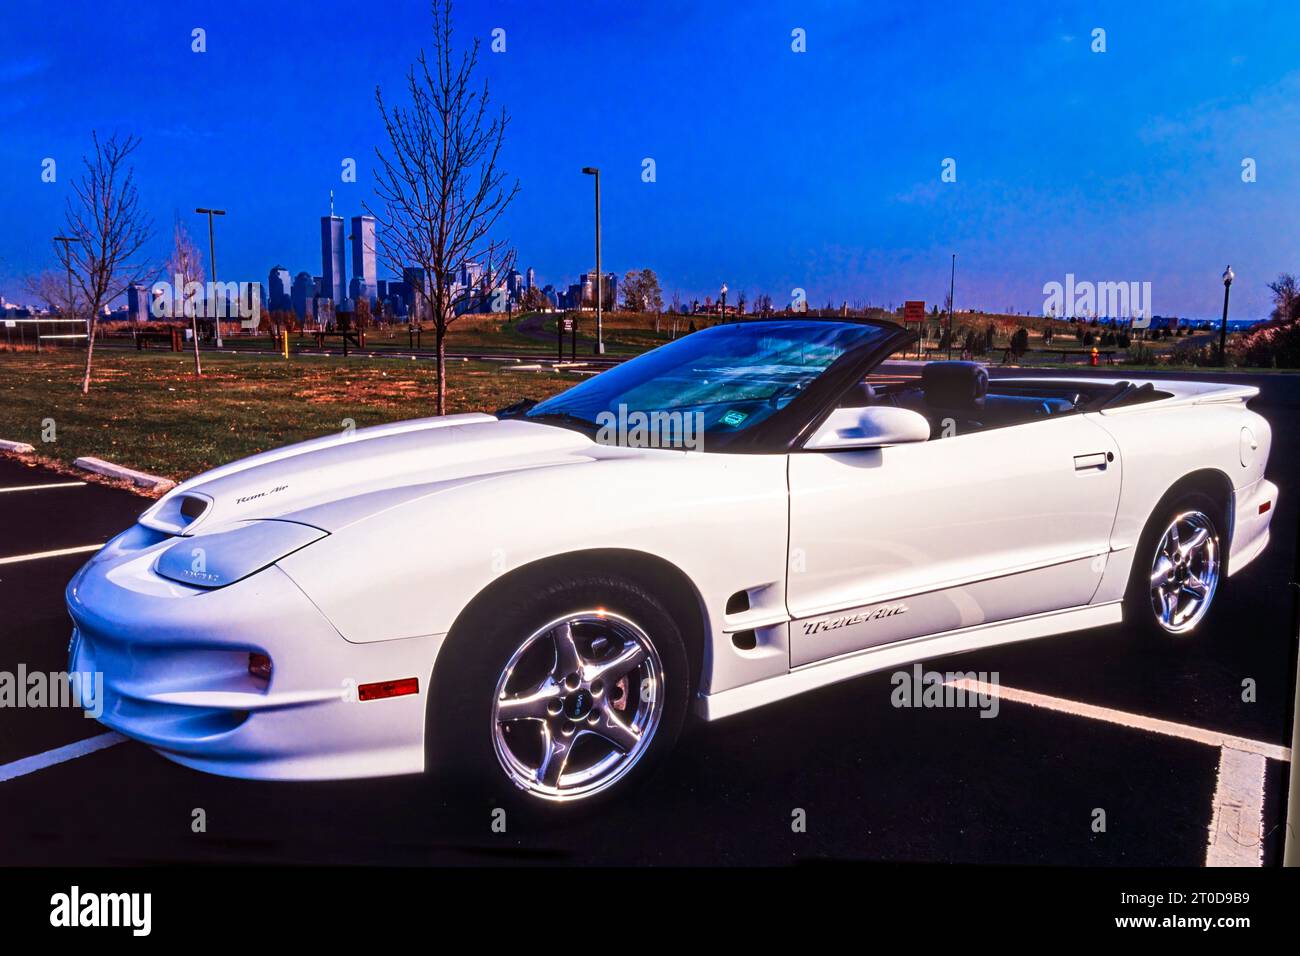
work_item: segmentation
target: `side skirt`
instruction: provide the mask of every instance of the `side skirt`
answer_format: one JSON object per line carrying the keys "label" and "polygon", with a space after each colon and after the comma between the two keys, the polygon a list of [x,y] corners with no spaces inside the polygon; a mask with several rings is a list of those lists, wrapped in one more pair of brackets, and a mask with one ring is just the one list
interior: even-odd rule
{"label": "side skirt", "polygon": [[1010,621],[974,626],[872,648],[792,669],[788,673],[699,698],[696,703],[697,713],[706,720],[716,720],[834,683],[897,666],[907,665],[917,661],[1073,631],[1118,624],[1123,619],[1122,604],[1118,602],[1081,607],[1025,617]]}

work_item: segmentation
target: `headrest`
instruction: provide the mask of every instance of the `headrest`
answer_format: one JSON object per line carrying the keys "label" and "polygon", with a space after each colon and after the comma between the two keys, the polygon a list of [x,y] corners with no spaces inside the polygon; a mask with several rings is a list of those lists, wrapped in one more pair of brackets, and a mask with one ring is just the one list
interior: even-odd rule
{"label": "headrest", "polygon": [[964,409],[982,408],[988,389],[988,376],[986,368],[978,363],[961,361],[931,362],[922,368],[922,386],[927,404],[941,408]]}

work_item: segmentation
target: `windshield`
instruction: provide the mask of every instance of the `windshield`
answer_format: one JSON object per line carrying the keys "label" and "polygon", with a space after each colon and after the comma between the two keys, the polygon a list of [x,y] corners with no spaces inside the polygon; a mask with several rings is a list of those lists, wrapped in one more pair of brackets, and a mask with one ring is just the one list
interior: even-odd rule
{"label": "windshield", "polygon": [[735,323],[702,330],[628,361],[532,407],[524,415],[530,419],[593,426],[600,442],[658,447],[695,447],[701,436],[735,434],[755,427],[795,399],[806,387],[847,351],[885,338],[890,333],[880,326],[832,321],[800,320]]}

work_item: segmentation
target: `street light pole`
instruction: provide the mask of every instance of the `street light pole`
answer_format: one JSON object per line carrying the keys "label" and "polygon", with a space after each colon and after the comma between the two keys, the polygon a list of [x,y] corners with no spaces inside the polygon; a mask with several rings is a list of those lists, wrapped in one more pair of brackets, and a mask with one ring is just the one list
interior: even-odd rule
{"label": "street light pole", "polygon": [[953,315],[955,303],[954,299],[955,285],[955,253],[953,253],[950,280],[949,314],[948,333],[948,343],[947,358],[951,360],[952,352],[953,330]]}
{"label": "street light pole", "polygon": [[583,173],[595,177],[595,238],[596,272],[595,294],[596,298],[596,335],[595,354],[605,354],[605,348],[603,340],[603,277],[601,259],[601,227],[600,206],[601,202],[600,181],[600,170],[595,167],[583,167]]}
{"label": "street light pole", "polygon": [[1226,368],[1226,342],[1230,287],[1235,277],[1230,265],[1225,270],[1222,277],[1224,286],[1224,299],[1220,335],[1220,365]]}
{"label": "street light pole", "polygon": [[[55,236],[54,241],[63,243],[65,248],[64,257],[67,276],[66,318],[75,319],[73,307],[72,283],[70,249],[69,244],[80,240],[72,237],[62,236]],[[40,340],[39,323],[36,327],[36,352],[40,353]],[[89,334],[89,328],[86,333]]]}
{"label": "street light pole", "polygon": [[[195,213],[208,215],[209,221],[210,257],[210,284],[215,293],[216,278],[213,216],[226,215],[224,210],[208,208],[197,208]],[[216,346],[219,350],[223,345],[221,334],[219,310],[215,310],[214,321]],[[205,295],[205,305],[208,305],[208,297]]]}
{"label": "street light pole", "polygon": [[722,322],[726,323],[727,319],[726,314],[726,299],[728,288],[725,283],[721,286],[720,293],[720,317]]}

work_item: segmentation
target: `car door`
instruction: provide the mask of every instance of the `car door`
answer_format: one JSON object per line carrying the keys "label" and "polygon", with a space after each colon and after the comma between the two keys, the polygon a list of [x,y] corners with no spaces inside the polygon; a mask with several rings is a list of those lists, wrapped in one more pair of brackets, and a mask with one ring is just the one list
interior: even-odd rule
{"label": "car door", "polygon": [[791,616],[791,665],[796,666],[900,640],[1087,604],[1097,589],[1104,567],[1121,484],[1118,449],[1111,436],[1082,413],[1029,423],[889,447],[842,451],[803,451],[790,454],[790,564],[786,602]]}

